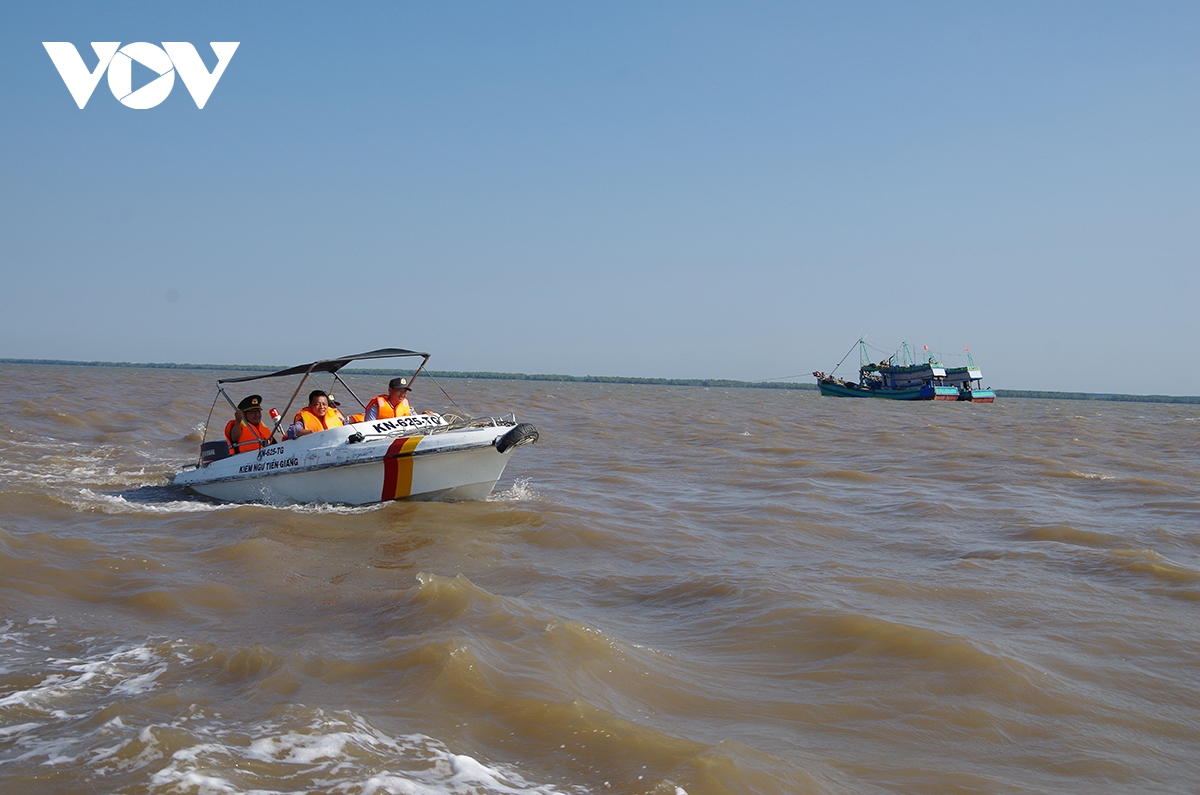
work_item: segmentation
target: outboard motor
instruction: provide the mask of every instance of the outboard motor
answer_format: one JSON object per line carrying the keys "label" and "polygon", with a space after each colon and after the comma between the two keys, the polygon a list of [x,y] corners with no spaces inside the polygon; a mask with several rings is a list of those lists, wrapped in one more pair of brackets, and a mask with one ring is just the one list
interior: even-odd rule
{"label": "outboard motor", "polygon": [[204,442],[201,446],[200,457],[200,466],[204,467],[215,461],[224,459],[230,456],[228,444],[225,440]]}

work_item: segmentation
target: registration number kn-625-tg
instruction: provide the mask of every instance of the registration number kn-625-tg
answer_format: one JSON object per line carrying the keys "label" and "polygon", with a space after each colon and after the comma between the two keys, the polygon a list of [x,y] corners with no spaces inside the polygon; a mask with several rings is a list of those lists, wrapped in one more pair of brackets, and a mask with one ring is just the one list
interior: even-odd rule
{"label": "registration number kn-625-tg", "polygon": [[432,427],[446,424],[440,415],[416,415],[372,422],[371,427],[375,433],[385,433],[419,427]]}

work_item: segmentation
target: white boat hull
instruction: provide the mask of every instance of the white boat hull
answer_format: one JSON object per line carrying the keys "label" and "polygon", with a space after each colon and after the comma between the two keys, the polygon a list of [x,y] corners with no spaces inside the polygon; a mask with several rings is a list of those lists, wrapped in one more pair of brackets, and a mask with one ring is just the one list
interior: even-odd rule
{"label": "white boat hull", "polygon": [[[448,430],[440,418],[421,416],[398,421],[361,423],[316,433],[269,447],[228,457],[178,474],[173,482],[206,496],[230,502],[369,504],[393,499],[442,500],[478,500],[486,498],[502,474],[513,449],[501,440],[516,429],[511,423]],[[358,432],[364,435],[363,441],[351,441]]]}

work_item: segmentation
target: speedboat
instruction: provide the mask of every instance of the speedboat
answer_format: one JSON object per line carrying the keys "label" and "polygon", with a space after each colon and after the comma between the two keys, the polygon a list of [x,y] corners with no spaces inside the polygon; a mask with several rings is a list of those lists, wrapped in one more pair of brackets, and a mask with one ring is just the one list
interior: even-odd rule
{"label": "speedboat", "polygon": [[[392,419],[354,422],[232,455],[225,441],[203,441],[197,462],[179,471],[173,482],[204,496],[230,502],[263,502],[273,504],[324,503],[362,505],[397,499],[432,500],[482,500],[491,493],[514,450],[539,438],[535,426],[516,422],[515,416],[474,418],[448,412],[416,414]],[[411,380],[417,379],[431,355],[393,347],[337,358],[307,363],[268,374],[218,380],[214,407],[222,395],[232,408],[237,406],[226,391],[226,385],[302,376],[283,414],[271,409],[272,437],[277,439],[296,398],[314,373],[328,374],[361,405],[366,406],[337,373],[352,361],[408,357],[423,357]]]}

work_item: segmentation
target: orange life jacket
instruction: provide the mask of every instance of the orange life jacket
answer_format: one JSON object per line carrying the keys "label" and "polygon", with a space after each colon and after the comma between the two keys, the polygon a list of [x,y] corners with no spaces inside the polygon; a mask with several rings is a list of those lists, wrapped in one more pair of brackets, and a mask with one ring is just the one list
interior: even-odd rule
{"label": "orange life jacket", "polygon": [[243,420],[239,423],[242,427],[238,440],[234,441],[230,432],[239,421],[231,419],[225,429],[225,437],[229,447],[230,454],[257,450],[266,446],[271,434],[270,430],[261,423],[252,424]]}
{"label": "orange life jacket", "polygon": [[333,408],[328,409],[323,419],[319,417],[306,406],[294,418],[293,423],[302,421],[305,429],[314,432],[342,426],[342,422]]}
{"label": "orange life jacket", "polygon": [[368,411],[372,404],[377,404],[377,419],[390,419],[402,416],[409,416],[413,413],[407,398],[402,399],[398,405],[393,408],[388,399],[388,394],[377,396],[367,403],[367,407]]}

